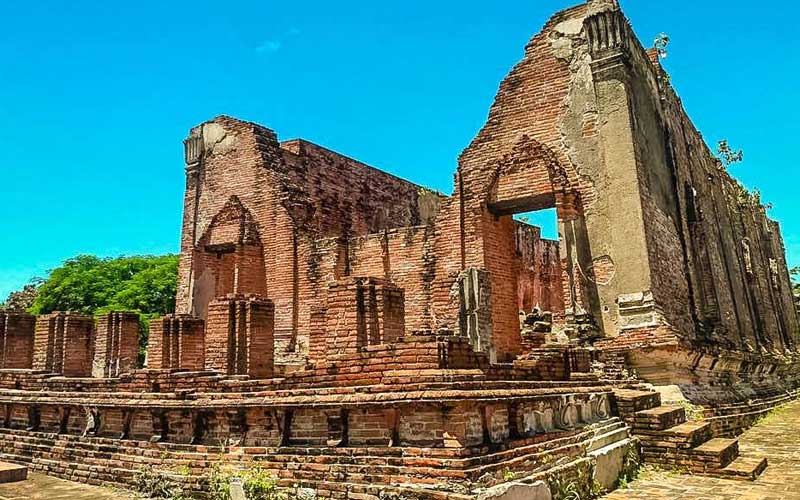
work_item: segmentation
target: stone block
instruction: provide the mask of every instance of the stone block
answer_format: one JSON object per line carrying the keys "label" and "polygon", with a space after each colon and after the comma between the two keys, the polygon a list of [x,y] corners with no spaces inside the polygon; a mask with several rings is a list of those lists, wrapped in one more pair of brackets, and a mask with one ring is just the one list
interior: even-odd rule
{"label": "stone block", "polygon": [[515,482],[504,483],[490,488],[478,494],[477,500],[551,500],[552,496],[548,486],[544,481],[540,481],[530,484]]}
{"label": "stone block", "polygon": [[0,484],[14,482],[23,481],[27,479],[27,467],[22,465],[0,462]]}

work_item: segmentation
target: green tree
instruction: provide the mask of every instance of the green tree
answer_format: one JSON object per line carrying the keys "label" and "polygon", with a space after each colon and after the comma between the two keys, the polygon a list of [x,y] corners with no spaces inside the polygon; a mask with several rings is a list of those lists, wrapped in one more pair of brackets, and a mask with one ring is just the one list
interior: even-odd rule
{"label": "green tree", "polygon": [[176,290],[178,257],[174,255],[125,257],[102,259],[94,256],[82,255],[68,260],[60,267],[51,271],[48,277],[38,288],[38,294],[29,310],[33,314],[43,314],[55,311],[72,311],[88,314],[94,314],[111,310],[126,310],[148,314],[167,314],[173,311]]}
{"label": "green tree", "polygon": [[140,361],[143,359],[148,337],[150,319],[174,312],[177,283],[178,255],[121,257],[104,259],[88,255],[80,255],[64,262],[62,266],[51,271],[48,277],[36,289],[37,294],[28,311],[34,314],[44,314],[56,311],[71,311],[91,315],[112,311],[128,311],[140,313]]}
{"label": "green tree", "polygon": [[10,293],[5,302],[0,304],[0,309],[4,309],[12,311],[25,311],[31,308],[38,294],[38,288],[43,281],[41,278],[33,278],[30,283],[24,286],[22,290],[15,291]]}
{"label": "green tree", "polygon": [[798,315],[800,315],[800,267],[795,267],[790,270],[790,274],[792,279],[792,287],[796,311],[798,312]]}

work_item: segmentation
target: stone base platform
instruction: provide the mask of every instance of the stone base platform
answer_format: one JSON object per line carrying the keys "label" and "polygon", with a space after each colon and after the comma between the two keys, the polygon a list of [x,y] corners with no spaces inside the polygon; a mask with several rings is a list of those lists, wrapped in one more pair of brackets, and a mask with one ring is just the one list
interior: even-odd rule
{"label": "stone base platform", "polygon": [[4,462],[0,462],[0,483],[7,483],[27,480],[28,469],[26,466]]}

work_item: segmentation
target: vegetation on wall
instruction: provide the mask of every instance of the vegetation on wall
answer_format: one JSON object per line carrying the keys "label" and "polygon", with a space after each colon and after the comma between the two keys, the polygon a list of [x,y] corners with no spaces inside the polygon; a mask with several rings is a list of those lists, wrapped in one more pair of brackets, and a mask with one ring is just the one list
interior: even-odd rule
{"label": "vegetation on wall", "polygon": [[744,161],[743,152],[741,149],[737,150],[732,149],[728,141],[726,140],[722,140],[718,142],[717,150],[719,157],[726,167]]}
{"label": "vegetation on wall", "polygon": [[792,280],[792,288],[795,306],[796,311],[800,316],[800,267],[794,267],[790,272]]}
{"label": "vegetation on wall", "polygon": [[664,59],[668,56],[667,48],[670,42],[670,37],[664,33],[660,33],[654,40],[654,47],[658,54],[659,58]]}
{"label": "vegetation on wall", "polygon": [[56,311],[68,311],[91,315],[112,311],[132,311],[140,314],[140,344],[142,351],[146,345],[149,319],[174,312],[177,283],[178,255],[103,258],[87,255],[79,255],[66,261],[59,267],[51,271],[46,279],[35,279],[21,290],[10,294],[3,307],[12,310],[24,310],[34,314],[44,314]]}

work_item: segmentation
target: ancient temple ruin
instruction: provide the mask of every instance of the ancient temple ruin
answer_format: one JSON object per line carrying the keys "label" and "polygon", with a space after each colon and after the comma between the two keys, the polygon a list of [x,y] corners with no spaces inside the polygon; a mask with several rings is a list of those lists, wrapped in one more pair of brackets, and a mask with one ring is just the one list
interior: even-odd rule
{"label": "ancient temple ruin", "polygon": [[[187,487],[202,491],[204,473],[214,460],[269,468],[286,488],[312,489],[319,497],[364,498],[382,491],[424,498],[471,498],[513,478],[542,479],[557,499],[559,484],[611,488],[639,449],[630,434],[639,435],[644,459],[717,476],[754,478],[768,465],[759,457],[739,457],[735,435],[771,408],[796,396],[798,325],[780,229],[757,200],[724,170],[687,116],[653,50],[644,49],[615,2],[594,0],[556,14],[525,48],[524,56],[501,84],[486,124],[459,158],[451,196],[437,193],[302,139],[280,142],[275,131],[223,115],[193,128],[185,141],[186,179],[176,313],[150,323],[147,367],[136,367],[137,316],[118,311],[95,320],[64,312],[35,318],[22,313],[0,312],[0,455],[70,479],[100,483],[131,483],[139,467],[188,467]],[[541,238],[540,229],[514,218],[515,214],[555,208],[558,220],[558,242]],[[703,420],[687,420],[684,401],[703,406]]]}

